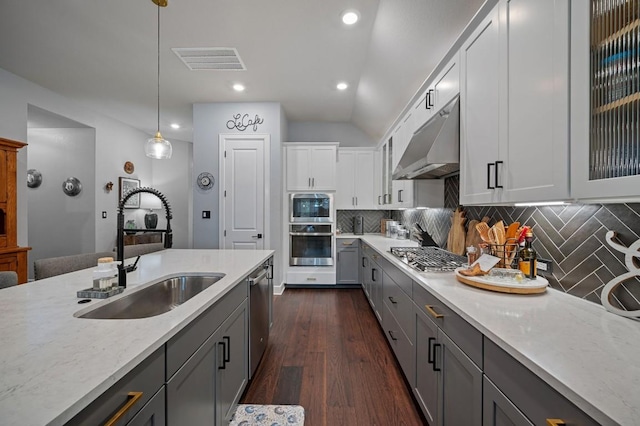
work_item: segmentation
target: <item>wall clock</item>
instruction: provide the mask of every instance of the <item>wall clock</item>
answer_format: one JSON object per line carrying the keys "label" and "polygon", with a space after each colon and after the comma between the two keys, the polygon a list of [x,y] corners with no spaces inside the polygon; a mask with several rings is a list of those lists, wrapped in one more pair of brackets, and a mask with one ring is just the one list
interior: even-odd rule
{"label": "wall clock", "polygon": [[215,180],[212,174],[208,172],[203,172],[198,175],[197,180],[197,184],[200,188],[204,190],[208,190],[212,188],[214,184]]}

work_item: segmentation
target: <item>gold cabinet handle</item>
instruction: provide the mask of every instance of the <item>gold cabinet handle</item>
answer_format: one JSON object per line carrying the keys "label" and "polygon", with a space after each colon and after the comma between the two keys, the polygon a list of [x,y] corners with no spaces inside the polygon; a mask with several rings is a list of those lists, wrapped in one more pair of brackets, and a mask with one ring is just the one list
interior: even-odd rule
{"label": "gold cabinet handle", "polygon": [[114,416],[105,423],[105,426],[112,426],[116,424],[143,396],[143,392],[128,392],[128,399],[126,403],[114,414]]}
{"label": "gold cabinet handle", "polygon": [[548,426],[559,426],[566,425],[565,421],[561,419],[546,419],[546,422]]}
{"label": "gold cabinet handle", "polygon": [[445,316],[442,314],[440,314],[435,311],[432,306],[428,305],[425,305],[425,308],[435,319],[442,318]]}

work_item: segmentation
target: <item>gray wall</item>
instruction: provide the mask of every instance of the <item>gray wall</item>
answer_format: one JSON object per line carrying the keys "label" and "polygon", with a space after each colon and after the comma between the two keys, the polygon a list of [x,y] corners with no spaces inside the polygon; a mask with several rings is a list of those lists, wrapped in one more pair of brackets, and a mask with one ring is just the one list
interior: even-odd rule
{"label": "gray wall", "polygon": [[[219,248],[219,223],[220,219],[219,208],[220,181],[219,168],[219,134],[269,134],[271,142],[270,162],[271,168],[270,196],[271,220],[269,228],[271,245],[270,249],[277,250],[275,265],[281,264],[280,256],[282,237],[281,219],[282,189],[281,171],[282,167],[281,156],[281,144],[286,121],[279,103],[266,102],[262,103],[228,103],[194,104],[193,113],[194,130],[193,137],[193,182],[199,173],[207,171],[215,176],[215,184],[212,190],[206,191],[200,190],[197,185],[193,185],[193,248]],[[243,131],[227,129],[227,122],[232,119],[233,115],[238,113],[247,114],[251,117],[259,116],[265,121],[255,131],[250,127]],[[202,219],[202,210],[211,210],[211,219]],[[277,274],[282,272],[275,270]],[[279,282],[276,274],[276,282]]]}
{"label": "gray wall", "polygon": [[[53,128],[49,129],[37,128],[28,130],[29,150],[29,167],[37,170],[44,176],[40,187],[27,189],[28,199],[29,243],[32,249],[29,255],[29,263],[39,259],[95,251],[95,221],[94,217],[95,187],[94,161],[95,155],[95,130],[84,128]],[[82,191],[77,196],[68,196],[63,192],[62,183],[69,177],[76,177],[82,183]],[[29,276],[33,276],[33,268],[29,267]]]}
{"label": "gray wall", "polygon": [[341,147],[375,147],[377,143],[362,131],[351,123],[335,122],[290,122],[288,128],[288,134],[287,139],[282,140],[293,142],[339,142]]}
{"label": "gray wall", "polygon": [[[115,246],[116,226],[116,211],[118,199],[118,176],[126,176],[139,179],[143,185],[157,186],[159,190],[164,192],[165,188],[154,184],[154,178],[161,176],[167,170],[172,170],[181,183],[172,182],[171,188],[179,185],[185,189],[192,181],[189,159],[190,143],[171,140],[175,156],[170,160],[157,161],[144,156],[144,142],[150,135],[108,117],[96,113],[58,94],[5,71],[0,68],[0,136],[29,143],[27,131],[28,109],[30,105],[80,123],[95,130],[95,155],[94,159],[95,195],[94,203],[95,237],[95,251],[111,250]],[[29,246],[26,172],[28,168],[29,146],[18,151],[18,242],[20,246]],[[169,189],[172,193],[169,200],[173,206],[189,206],[190,191]],[[173,223],[174,227],[188,230],[191,216],[188,212],[185,216],[176,216]],[[123,170],[123,165],[127,160],[135,164],[135,172],[128,176]],[[105,184],[110,181],[114,183],[114,190],[108,193],[104,188]],[[101,219],[101,211],[108,211],[107,219]],[[64,215],[65,211],[54,213]],[[179,238],[176,231],[175,238]]]}

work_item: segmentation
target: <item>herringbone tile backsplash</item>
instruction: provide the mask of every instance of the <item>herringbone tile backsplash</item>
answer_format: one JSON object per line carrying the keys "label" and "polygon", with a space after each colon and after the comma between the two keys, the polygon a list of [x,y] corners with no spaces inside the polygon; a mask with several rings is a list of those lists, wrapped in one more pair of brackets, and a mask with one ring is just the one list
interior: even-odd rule
{"label": "herringbone tile backsplash", "polygon": [[[596,303],[600,303],[600,294],[605,284],[614,278],[628,272],[624,254],[614,249],[605,242],[605,233],[610,230],[615,231],[619,241],[627,247],[640,238],[640,203],[614,204],[573,204],[561,206],[531,207],[481,206],[465,207],[467,222],[473,219],[480,220],[486,216],[491,217],[490,226],[501,219],[508,224],[516,221],[534,228],[534,246],[541,258],[553,261],[553,271],[551,276],[547,276],[553,288]],[[393,211],[389,216],[411,228],[417,221],[441,247],[445,248],[453,211],[457,206],[459,182],[458,177],[451,177],[445,183],[445,208],[439,209]],[[629,310],[640,310],[640,277],[635,276],[618,287],[614,294],[614,303]],[[640,252],[634,260],[635,266],[640,268]]]}

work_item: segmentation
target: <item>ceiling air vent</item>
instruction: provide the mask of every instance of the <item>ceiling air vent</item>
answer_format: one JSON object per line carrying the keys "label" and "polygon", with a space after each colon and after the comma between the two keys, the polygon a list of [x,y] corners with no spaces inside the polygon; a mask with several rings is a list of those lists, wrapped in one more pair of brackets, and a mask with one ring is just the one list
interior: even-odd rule
{"label": "ceiling air vent", "polygon": [[222,71],[229,70],[246,70],[246,69],[235,48],[172,48],[172,50],[184,63],[190,70],[198,71],[199,70],[218,70]]}

